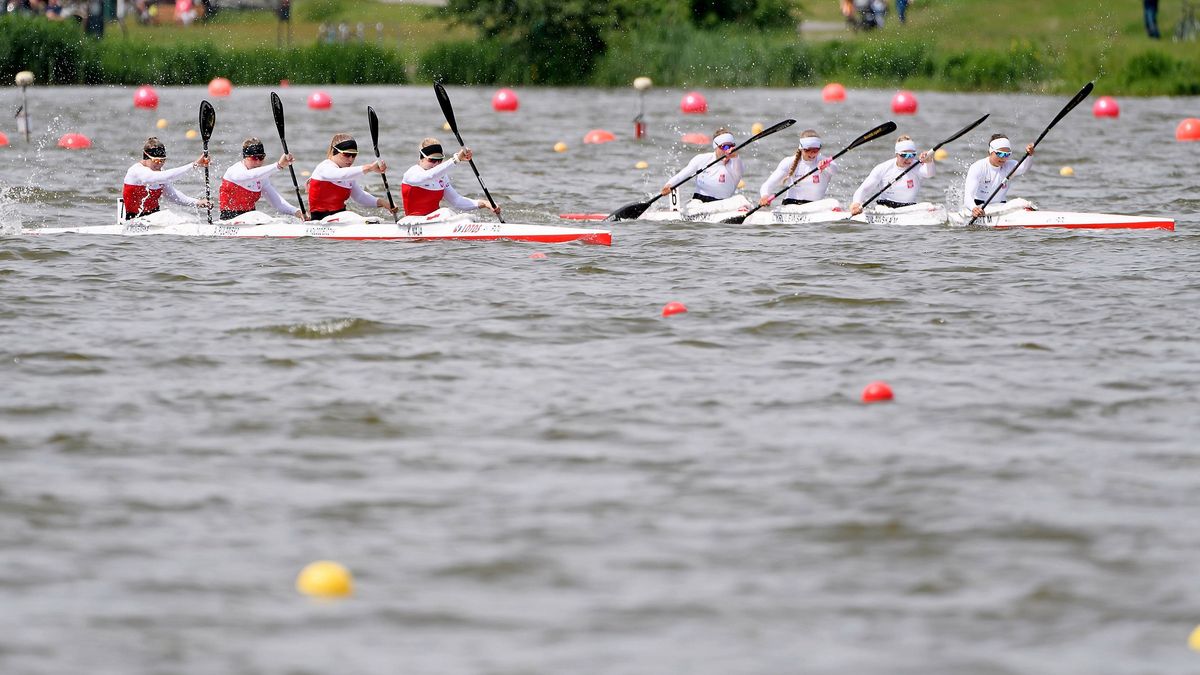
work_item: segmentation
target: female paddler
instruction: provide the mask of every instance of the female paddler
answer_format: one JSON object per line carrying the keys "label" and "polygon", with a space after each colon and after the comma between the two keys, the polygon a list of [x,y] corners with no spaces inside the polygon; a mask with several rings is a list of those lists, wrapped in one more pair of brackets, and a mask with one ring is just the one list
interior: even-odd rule
{"label": "female paddler", "polygon": [[351,198],[360,205],[383,208],[394,214],[398,209],[388,207],[387,201],[367,193],[357,182],[363,175],[373,171],[381,174],[386,172],[386,163],[381,160],[359,167],[352,166],[358,154],[357,143],[349,133],[338,133],[332,137],[327,154],[327,159],[318,164],[312,173],[308,187],[310,202],[311,219],[316,221],[345,210],[346,201]]}
{"label": "female paddler", "polygon": [[[1017,165],[1017,160],[1011,159],[1011,141],[1003,134],[994,134],[990,139],[988,156],[972,164],[966,173],[963,208],[970,211],[974,217],[981,217],[985,215],[982,205],[992,196],[992,192],[997,191],[991,203],[1006,203],[1009,186],[1006,177]],[[1013,177],[1023,175],[1030,167],[1032,159],[1027,159],[1013,173]],[[1034,153],[1034,144],[1028,144],[1025,150],[1031,158]]]}
{"label": "female paddler", "polygon": [[194,163],[167,170],[163,170],[167,157],[164,144],[156,137],[149,137],[143,147],[143,159],[129,168],[124,178],[122,194],[126,220],[155,213],[160,210],[160,199],[164,196],[175,203],[198,208],[206,208],[210,205],[207,201],[194,199],[179,192],[172,184],[195,168],[208,166],[210,159],[202,154]]}
{"label": "female paddler", "polygon": [[[419,145],[418,163],[407,170],[403,176],[401,191],[405,216],[424,216],[436,211],[444,198],[452,208],[465,211],[491,207],[487,200],[473,200],[460,195],[452,186],[449,174],[456,164],[471,160],[473,152],[464,146],[447,160],[439,141],[434,138],[424,138]],[[498,205],[493,211],[498,214],[500,210]]]}
{"label": "female paddler", "polygon": [[824,199],[831,177],[837,173],[837,166],[830,157],[820,155],[822,141],[815,130],[809,129],[801,132],[799,146],[794,156],[784,158],[760,189],[759,205],[765,206],[769,205],[775,194],[782,186],[791,184],[798,177],[815,171],[810,177],[789,189],[782,203],[783,205],[804,204]]}
{"label": "female paddler", "polygon": [[862,202],[870,196],[898,177],[917,161],[922,164],[919,168],[906,174],[904,179],[894,184],[881,194],[877,202],[880,206],[891,208],[899,208],[916,204],[917,195],[924,179],[932,178],[936,173],[930,152],[918,152],[917,146],[909,135],[901,135],[897,140],[894,147],[896,159],[877,164],[854,194],[850,209],[852,216],[863,212]]}
{"label": "female paddler", "polygon": [[277,162],[264,166],[266,154],[263,142],[256,138],[252,137],[245,140],[242,147],[242,161],[230,166],[225,173],[219,189],[220,219],[227,220],[256,209],[257,202],[263,195],[280,212],[303,219],[302,211],[284,200],[270,182],[270,175],[292,164],[295,158],[289,154],[283,154]]}
{"label": "female paddler", "polygon": [[666,182],[661,191],[664,196],[670,194],[672,185],[692,175],[716,159],[722,160],[709,167],[697,176],[695,190],[692,199],[707,203],[726,199],[733,197],[744,173],[744,163],[732,150],[737,144],[733,135],[725,127],[715,130],[713,142],[714,152],[697,154],[685,167]]}

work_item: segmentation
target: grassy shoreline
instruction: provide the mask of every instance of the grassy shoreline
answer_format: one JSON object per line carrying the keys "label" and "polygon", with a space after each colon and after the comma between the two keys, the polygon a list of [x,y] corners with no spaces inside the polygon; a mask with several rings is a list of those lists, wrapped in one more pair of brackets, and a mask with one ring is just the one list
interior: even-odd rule
{"label": "grassy shoreline", "polygon": [[[609,48],[590,73],[540,72],[517,46],[480,38],[431,9],[363,1],[343,21],[379,19],[379,42],[371,22],[366,42],[324,46],[316,42],[317,25],[298,21],[293,27],[297,47],[274,47],[276,23],[268,13],[237,13],[202,26],[131,26],[128,37],[113,29],[103,40],[85,39],[73,25],[12,16],[0,17],[0,78],[10,78],[19,70],[33,70],[39,82],[51,84],[203,84],[219,74],[242,84],[272,84],[284,78],[299,83],[389,84],[430,81],[438,76],[453,84],[628,86],[634,77],[646,75],[662,86],[686,87],[757,86],[818,86],[832,80],[851,86],[898,87],[947,91],[1017,91],[1071,93],[1084,81],[1096,79],[1098,90],[1117,95],[1200,95],[1200,42],[1149,41],[1145,36],[1137,3],[1123,3],[1119,15],[1093,0],[1006,0],[918,0],[903,26],[892,15],[885,29],[859,34],[836,30],[814,32],[725,30],[704,31],[688,25],[662,26],[608,35]],[[836,26],[836,3],[810,0],[813,20]],[[1168,35],[1179,0],[1162,0],[1161,29]]]}

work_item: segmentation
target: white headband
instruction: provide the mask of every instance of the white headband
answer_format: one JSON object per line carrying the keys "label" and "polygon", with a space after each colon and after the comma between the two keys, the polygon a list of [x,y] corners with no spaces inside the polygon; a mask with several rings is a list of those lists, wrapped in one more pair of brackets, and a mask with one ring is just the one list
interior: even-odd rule
{"label": "white headband", "polygon": [[822,140],[818,137],[802,137],[799,142],[799,149],[805,150],[808,149],[818,149],[822,147]]}
{"label": "white headband", "polygon": [[713,144],[714,148],[718,147],[723,144],[736,144],[736,142],[733,135],[729,133],[723,133],[713,138]]}
{"label": "white headband", "polygon": [[895,142],[895,153],[910,152],[917,152],[917,147],[914,141],[910,140],[904,140]]}
{"label": "white headband", "polygon": [[1009,139],[1001,137],[991,141],[989,145],[989,150],[993,152],[1005,148],[1012,148]]}

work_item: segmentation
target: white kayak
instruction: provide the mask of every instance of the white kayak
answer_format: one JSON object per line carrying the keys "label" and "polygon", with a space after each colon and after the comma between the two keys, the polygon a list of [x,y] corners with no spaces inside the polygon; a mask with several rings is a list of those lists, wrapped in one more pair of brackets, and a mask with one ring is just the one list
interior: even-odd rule
{"label": "white kayak", "polygon": [[208,223],[190,214],[186,216],[167,211],[105,225],[24,228],[22,234],[35,236],[70,233],[135,236],[146,235],[166,235],[234,238],[293,238],[308,237],[339,240],[376,240],[421,241],[444,240],[480,241],[503,240],[544,243],[577,242],[611,246],[611,232],[606,230],[473,220],[470,215],[440,209],[426,216],[408,216],[396,223],[347,211],[334,214],[320,221],[301,222],[294,219],[277,219],[258,211],[252,211],[232,219]]}
{"label": "white kayak", "polygon": [[845,210],[837,199],[829,198],[802,204],[781,205],[772,210],[760,209],[746,218],[743,224],[752,225],[793,224],[814,224],[844,221],[850,218],[850,212]]}
{"label": "white kayak", "polygon": [[747,198],[739,194],[727,199],[705,202],[693,199],[689,201],[681,207],[678,203],[676,193],[672,192],[669,196],[671,201],[666,209],[647,210],[637,220],[665,222],[672,221],[720,223],[726,219],[741,215],[750,210],[752,206]]}
{"label": "white kayak", "polygon": [[938,226],[945,225],[948,219],[947,211],[944,205],[927,202],[920,202],[912,205],[896,208],[891,208],[877,204],[853,217],[853,221],[874,225],[925,226],[934,225]]}
{"label": "white kayak", "polygon": [[[1162,217],[1148,217],[1078,212],[1042,211],[1029,201],[1018,198],[1003,204],[990,205],[985,209],[986,216],[975,221],[974,226],[998,229],[1029,228],[1033,229],[1050,228],[1085,229],[1155,229],[1174,230],[1174,219]],[[963,211],[950,214],[950,225],[962,227],[971,221],[971,213]]]}

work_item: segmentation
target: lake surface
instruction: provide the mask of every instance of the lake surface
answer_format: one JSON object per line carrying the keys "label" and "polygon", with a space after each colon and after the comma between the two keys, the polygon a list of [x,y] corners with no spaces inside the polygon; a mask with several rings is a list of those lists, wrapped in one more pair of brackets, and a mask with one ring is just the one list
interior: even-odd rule
{"label": "lake surface", "polygon": [[[1124,99],[1119,120],[1093,119],[1089,100],[1051,132],[1012,192],[1054,209],[1175,216],[1177,232],[965,231],[833,225],[764,227],[614,223],[614,246],[48,237],[0,236],[0,671],[7,673],[706,674],[1184,674],[1200,669],[1186,637],[1199,621],[1200,496],[1200,196],[1196,191],[1200,143],[1175,143],[1174,125],[1197,112],[1197,99]],[[679,134],[798,118],[799,124],[745,151],[750,191],[813,125],[833,150],[887,118],[891,92],[852,91],[844,105],[822,105],[817,90],[710,91],[708,116],[681,116],[678,90],[648,94],[649,142],[632,141],[633,90],[522,90],[518,114],[492,113],[489,89],[450,88],[460,128],[509,220],[554,223],[559,212],[609,211],[653,191],[696,151],[677,142]],[[109,221],[122,178],[149,134],[164,138],[174,166],[199,154],[199,141],[186,141],[203,88],[162,88],[159,111],[132,110],[132,88],[34,88],[29,96],[37,138],[28,148],[5,122],[12,146],[0,150],[0,222],[7,228]],[[367,146],[366,104],[378,110],[394,188],[427,134],[453,145],[430,87],[331,87],[332,111],[306,109],[307,86],[281,89],[298,170],[315,167],[332,132],[350,130]],[[964,172],[996,130],[1023,146],[1038,134],[1068,97],[919,93],[920,114],[896,121],[927,148],[988,110],[992,120],[954,144],[923,196],[957,202]],[[266,89],[243,87],[216,103],[215,179],[251,133],[279,152]],[[339,560],[355,573],[356,595],[340,602],[315,602],[294,591],[295,574],[315,559]],[[846,200],[871,166],[891,155],[891,138],[847,153],[829,194]],[[860,404],[862,387],[882,378],[897,392],[891,404]],[[96,146],[80,153],[52,147],[63,132],[86,132]],[[592,127],[614,130],[617,142],[585,147],[580,139]],[[454,174],[461,193],[480,195],[467,168]],[[686,302],[689,313],[661,318],[666,301]],[[199,171],[179,187],[203,192]],[[14,110],[20,93],[7,88],[3,104]]]}

